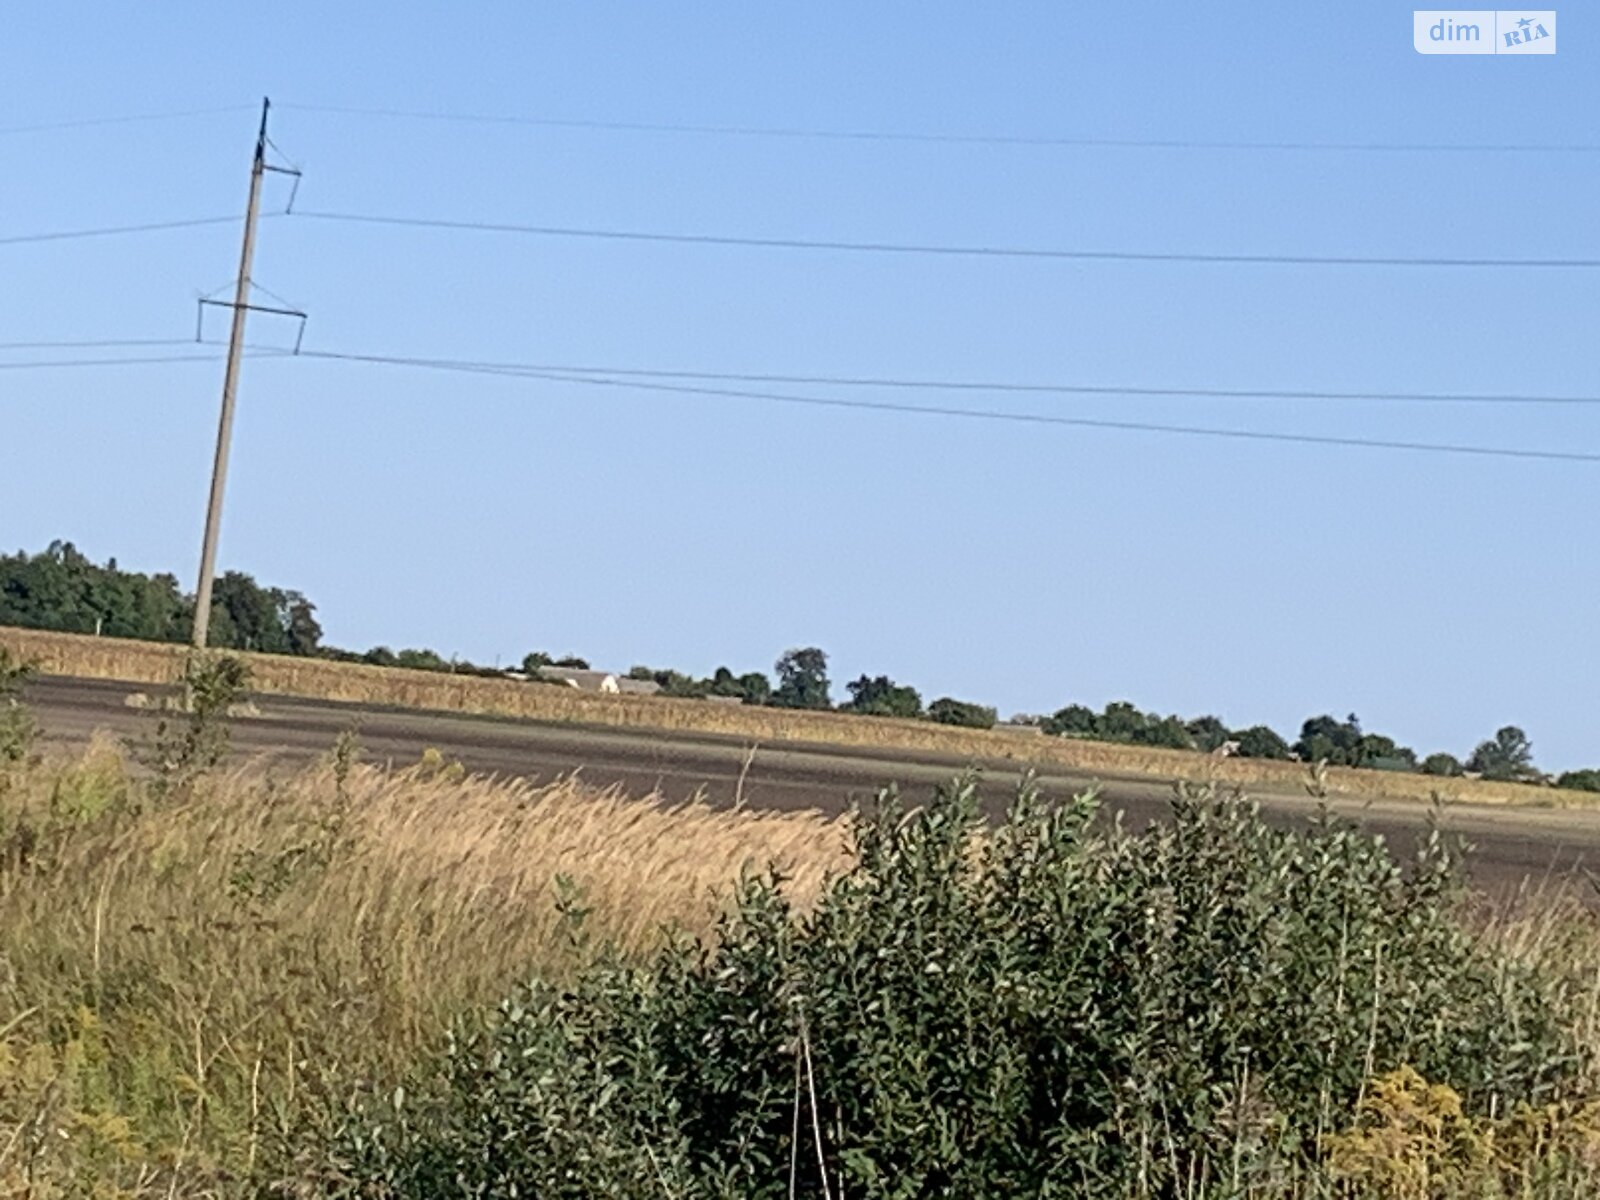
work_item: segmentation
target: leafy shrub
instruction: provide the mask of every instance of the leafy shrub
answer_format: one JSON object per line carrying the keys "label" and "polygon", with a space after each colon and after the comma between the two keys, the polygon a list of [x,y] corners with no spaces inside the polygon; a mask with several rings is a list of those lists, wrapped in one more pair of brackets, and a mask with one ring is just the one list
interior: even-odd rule
{"label": "leafy shrub", "polygon": [[897,684],[887,676],[870,677],[864,674],[846,686],[852,698],[840,709],[863,715],[915,718],[923,716],[923,704],[920,694],[912,687]]}
{"label": "leafy shrub", "polygon": [[1475,1114],[1557,1094],[1575,1065],[1545,985],[1527,966],[1491,955],[1453,918],[1460,887],[1451,850],[1434,834],[1404,871],[1377,841],[1326,817],[1305,830],[1273,830],[1248,803],[1189,791],[1174,801],[1173,819],[1136,835],[1096,825],[1093,798],[1048,806],[1026,787],[998,828],[983,829],[971,779],[946,789],[926,808],[906,809],[892,792],[854,823],[856,868],[835,880],[808,914],[794,911],[778,877],[749,876],[714,940],[679,940],[642,970],[604,955],[567,990],[534,981],[505,1002],[492,1019],[460,1028],[441,1074],[354,1113],[338,1138],[324,1190],[351,1196],[725,1197],[1234,1195],[1287,1178],[1317,1158],[1319,1133],[1341,1128],[1370,1074],[1412,1065]]}
{"label": "leafy shrub", "polygon": [[185,663],[183,681],[184,703],[178,713],[161,717],[149,742],[139,748],[141,761],[154,772],[157,795],[166,795],[187,789],[201,775],[219,765],[227,755],[230,742],[229,718],[233,707],[244,699],[250,670],[241,658],[208,652],[191,654]]}
{"label": "leafy shrub", "polygon": [[1459,777],[1465,772],[1461,762],[1451,754],[1443,752],[1437,752],[1427,756],[1422,763],[1420,769],[1423,774],[1445,777]]}
{"label": "leafy shrub", "polygon": [[1290,753],[1289,745],[1282,737],[1269,727],[1264,725],[1257,725],[1238,732],[1235,737],[1239,744],[1237,752],[1240,757],[1280,760],[1288,760]]}
{"label": "leafy shrub", "polygon": [[1501,781],[1532,781],[1539,776],[1533,765],[1531,743],[1523,730],[1514,726],[1506,726],[1497,731],[1494,737],[1477,745],[1468,763],[1468,769],[1482,774],[1485,778]]}
{"label": "leafy shrub", "polygon": [[16,660],[7,649],[0,647],[0,764],[21,762],[27,757],[36,735],[35,723],[22,700],[22,687],[31,673],[31,667],[26,663]]}
{"label": "leafy shrub", "polygon": [[1560,788],[1586,791],[1591,792],[1600,792],[1600,770],[1594,769],[1583,769],[1563,773],[1557,780],[1556,786]]}
{"label": "leafy shrub", "polygon": [[996,724],[997,714],[994,708],[957,700],[949,697],[942,697],[929,704],[927,715],[935,723],[971,728],[990,729]]}

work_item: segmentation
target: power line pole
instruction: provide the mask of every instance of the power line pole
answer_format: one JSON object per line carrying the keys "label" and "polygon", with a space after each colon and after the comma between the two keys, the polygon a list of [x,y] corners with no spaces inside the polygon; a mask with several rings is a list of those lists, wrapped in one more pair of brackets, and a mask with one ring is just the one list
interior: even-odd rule
{"label": "power line pole", "polygon": [[204,650],[207,644],[216,555],[229,455],[233,420],[251,286],[251,274],[261,190],[266,167],[267,125],[271,100],[264,98],[259,132],[254,152],[239,272],[237,280],[218,431],[196,597],[192,642],[195,649]]}

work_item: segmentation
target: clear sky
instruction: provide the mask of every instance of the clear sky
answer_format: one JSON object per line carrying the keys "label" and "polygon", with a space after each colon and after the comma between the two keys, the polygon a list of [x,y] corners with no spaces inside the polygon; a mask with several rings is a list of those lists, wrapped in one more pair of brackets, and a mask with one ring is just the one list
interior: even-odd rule
{"label": "clear sky", "polygon": [[[837,686],[865,670],[1015,712],[1128,698],[1143,707],[1295,730],[1306,715],[1347,712],[1419,749],[1464,753],[1504,722],[1523,724],[1547,769],[1600,764],[1599,463],[1495,459],[866,412],[333,362],[257,358],[245,364],[220,564],[310,595],[335,645],[414,645],[505,664],[534,648],[581,652],[600,666],[765,669],[791,645],[828,649]],[[273,141],[306,170],[297,208],[507,223],[791,238],[1274,255],[1600,258],[1600,153],[1134,148],[764,137],[412,120],[305,111],[294,103],[621,122],[1180,142],[1600,144],[1600,53],[1586,9],[1565,9],[1555,57],[1423,57],[1412,50],[1411,10],[1394,5],[425,4],[8,5],[0,69],[0,236],[241,213],[259,97],[274,98]],[[972,259],[587,240],[356,225],[290,216],[263,221],[255,279],[311,313],[306,348],[462,359],[741,372],[1202,388],[1600,395],[1600,271]],[[0,546],[39,550],[53,538],[194,584],[222,366],[207,362],[0,371]],[[0,342],[191,337],[195,298],[235,273],[237,225],[0,247]],[[1600,407],[893,392],[807,387],[804,394],[1268,431],[1600,452]],[[17,132],[81,118],[224,107],[234,111],[145,122]],[[251,341],[286,345],[291,324],[253,319]],[[9,350],[0,362],[89,357],[87,350]],[[98,353],[187,354],[183,346]]]}

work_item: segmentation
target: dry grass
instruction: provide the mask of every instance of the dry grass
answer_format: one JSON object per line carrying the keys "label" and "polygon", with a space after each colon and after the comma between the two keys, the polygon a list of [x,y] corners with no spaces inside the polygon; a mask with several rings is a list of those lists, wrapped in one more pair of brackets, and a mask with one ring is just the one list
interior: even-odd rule
{"label": "dry grass", "polygon": [[[582,930],[636,955],[657,944],[668,924],[703,933],[716,918],[741,870],[771,861],[783,866],[801,903],[848,861],[841,824],[810,814],[727,813],[693,805],[670,809],[565,782],[544,788],[472,777],[436,757],[401,772],[331,761],[277,777],[251,766],[200,779],[190,794],[162,801],[133,775],[120,748],[102,740],[83,754],[0,769],[0,1197],[251,1195],[252,1169],[305,1134],[352,1087],[386,1088],[436,1046],[452,1016],[502,997],[515,979],[572,971],[587,953],[556,903],[564,891],[589,911]],[[1490,935],[1520,957],[1562,970],[1583,1043],[1600,1049],[1600,939],[1592,918],[1567,900],[1538,900],[1484,918]],[[1415,1137],[1405,1112],[1351,1138],[1345,1151],[1356,1170],[1429,1167],[1434,1143]],[[1577,1124],[1551,1116],[1562,1136],[1590,1138],[1591,1111]],[[1351,1195],[1433,1194],[1353,1189]]]}
{"label": "dry grass", "polygon": [[556,902],[564,889],[590,911],[582,929],[631,953],[646,950],[672,925],[703,933],[744,868],[777,862],[803,897],[844,861],[840,826],[811,814],[726,813],[692,805],[670,809],[564,783],[544,788],[472,778],[439,761],[396,773],[325,765],[276,779],[248,767],[201,781],[192,795],[156,808],[115,747],[100,742],[82,759],[38,764],[10,776],[10,795],[0,790],[0,1195],[205,1194],[248,1168],[272,1139],[290,1138],[331,1087],[395,1078],[438,1042],[453,1015],[499,998],[520,977],[569,971],[583,954]]}
{"label": "dry grass", "polygon": [[[1099,776],[1235,785],[1254,790],[1299,794],[1309,778],[1303,765],[1260,760],[1218,759],[1191,752],[955,728],[929,722],[738,706],[668,698],[596,694],[502,680],[271,655],[243,654],[250,667],[251,687],[261,692],[384,706],[493,715],[600,726],[722,734],[763,744],[798,743],[862,747],[1039,764]],[[0,644],[46,673],[148,684],[170,683],[180,676],[185,650],[178,646],[0,627]],[[1333,767],[1324,777],[1327,794],[1379,799],[1558,806],[1585,806],[1595,802],[1588,794],[1526,785]]]}

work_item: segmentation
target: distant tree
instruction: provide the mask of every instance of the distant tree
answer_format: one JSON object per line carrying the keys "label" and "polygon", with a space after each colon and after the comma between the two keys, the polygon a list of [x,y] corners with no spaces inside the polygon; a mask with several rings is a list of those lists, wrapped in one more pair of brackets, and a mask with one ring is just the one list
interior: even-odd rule
{"label": "distant tree", "polygon": [[1538,774],[1533,765],[1531,741],[1519,727],[1507,726],[1497,731],[1494,738],[1479,745],[1469,760],[1468,769],[1482,774],[1485,778],[1503,781],[1524,781],[1536,778]]}
{"label": "distant tree", "polygon": [[395,656],[395,665],[404,668],[445,672],[452,670],[452,664],[432,649],[415,649],[410,648],[400,650]]}
{"label": "distant tree", "polygon": [[826,674],[827,656],[822,650],[813,647],[789,650],[774,665],[779,684],[770,701],[775,706],[802,709],[825,709],[831,706],[829,691],[830,685]]}
{"label": "distant tree", "polygon": [[372,665],[384,667],[392,667],[400,665],[398,657],[389,647],[380,645],[368,650],[362,657],[362,661]]}
{"label": "distant tree", "polygon": [[1059,710],[1041,723],[1045,732],[1054,736],[1089,738],[1096,736],[1099,722],[1095,713],[1085,705],[1073,704]]}
{"label": "distant tree", "polygon": [[1420,770],[1423,774],[1442,777],[1460,777],[1464,772],[1463,764],[1453,755],[1443,752],[1437,752],[1428,755],[1421,763]]}
{"label": "distant tree", "polygon": [[582,670],[590,670],[590,665],[588,661],[576,655],[569,655],[556,659],[551,665],[562,668]]}
{"label": "distant tree", "polygon": [[1555,783],[1558,788],[1596,792],[1600,792],[1600,769],[1582,769],[1562,773]]}
{"label": "distant tree", "polygon": [[709,694],[709,681],[700,680],[671,669],[656,671],[653,676],[663,695],[684,698],[703,698]]}
{"label": "distant tree", "polygon": [[[160,641],[186,640],[192,625],[194,600],[180,591],[176,578],[170,574],[146,575],[121,569],[114,558],[98,566],[68,542],[57,540],[39,555],[0,556],[0,624]],[[322,630],[315,617],[315,606],[297,591],[263,587],[243,572],[227,572],[214,582],[210,643],[218,647],[302,655],[319,653]]]}
{"label": "distant tree", "polygon": [[288,653],[296,655],[312,655],[318,653],[323,630],[315,615],[315,606],[299,593],[291,591],[277,593],[281,596],[285,637]]}
{"label": "distant tree", "polygon": [[1239,743],[1238,753],[1240,757],[1263,759],[1286,760],[1290,755],[1290,747],[1284,739],[1268,726],[1257,725],[1235,732],[1233,739]]}
{"label": "distant tree", "polygon": [[1187,733],[1196,749],[1209,753],[1217,750],[1231,739],[1230,731],[1220,719],[1214,716],[1207,715],[1190,720],[1185,727]]}
{"label": "distant tree", "polygon": [[1342,723],[1329,714],[1311,718],[1303,723],[1299,739],[1292,749],[1303,761],[1312,762],[1325,761],[1335,765],[1359,765],[1359,746],[1363,736],[1359,720],[1355,714],[1351,714]]}
{"label": "distant tree", "polygon": [[928,718],[937,723],[970,728],[989,729],[996,725],[997,714],[994,708],[957,700],[949,697],[942,697],[929,704],[927,712]]}
{"label": "distant tree", "polygon": [[658,671],[647,666],[635,665],[628,672],[626,678],[639,681],[655,681]]}
{"label": "distant tree", "polygon": [[719,666],[705,682],[707,695],[722,697],[737,698],[746,704],[761,705],[769,703],[772,693],[771,684],[767,676],[759,672],[752,672],[737,676],[726,666]]}
{"label": "distant tree", "polygon": [[1396,743],[1393,739],[1382,735],[1364,734],[1357,745],[1353,765],[1363,767],[1396,771],[1416,771],[1418,767],[1417,755],[1413,749]]}
{"label": "distant tree", "polygon": [[737,677],[738,693],[746,705],[765,705],[772,702],[772,686],[767,676],[760,672],[750,672]]}
{"label": "distant tree", "polygon": [[1181,718],[1175,715],[1160,717],[1154,714],[1146,714],[1144,724],[1135,731],[1131,739],[1134,744],[1184,750],[1195,749],[1195,741],[1186,724]]}
{"label": "distant tree", "polygon": [[523,657],[521,667],[523,672],[529,675],[536,675],[542,667],[553,665],[553,659],[549,654],[541,651],[533,651]]}
{"label": "distant tree", "polygon": [[922,701],[920,695],[914,688],[897,684],[887,676],[870,677],[863,675],[846,686],[852,698],[840,708],[856,713],[866,715],[914,718],[922,715]]}
{"label": "distant tree", "polygon": [[1132,743],[1146,724],[1146,715],[1131,703],[1124,701],[1108,703],[1096,723],[1095,738],[1106,741]]}

